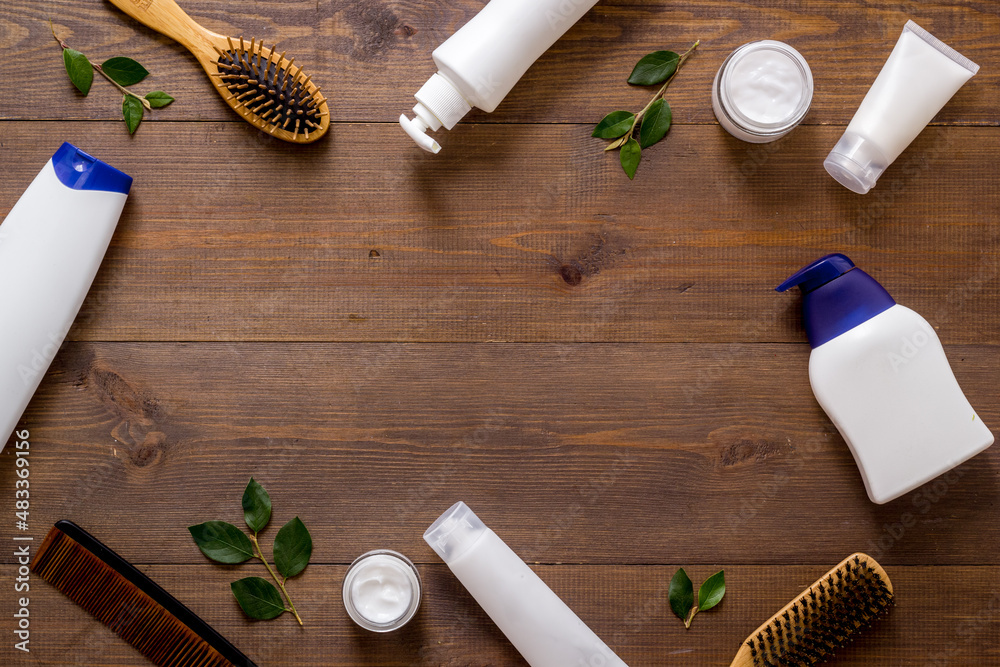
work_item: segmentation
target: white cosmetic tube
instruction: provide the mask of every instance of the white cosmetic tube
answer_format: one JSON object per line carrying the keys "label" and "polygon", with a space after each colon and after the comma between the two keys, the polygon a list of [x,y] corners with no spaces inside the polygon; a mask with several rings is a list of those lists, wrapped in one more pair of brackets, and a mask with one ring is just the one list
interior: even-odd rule
{"label": "white cosmetic tube", "polygon": [[425,533],[423,537],[448,566],[525,659],[533,667],[628,667],[493,531],[478,518],[464,502],[458,502],[437,519]]}
{"label": "white cosmetic tube", "polygon": [[912,21],[908,21],[892,52],[844,133],[824,162],[825,169],[841,184],[859,194],[867,194],[884,171],[916,137],[967,80],[979,71],[979,66],[929,33]]}
{"label": "white cosmetic tube", "polygon": [[71,327],[94,280],[115,230],[132,184],[132,177],[64,142],[31,183],[0,225],[0,313],[4,319],[0,331],[0,450],[14,429]]}
{"label": "white cosmetic tube", "polygon": [[400,124],[410,137],[423,149],[433,153],[439,152],[441,148],[437,141],[426,135],[427,130],[450,129],[474,106],[490,113],[495,109],[531,65],[595,4],[598,0],[491,0],[480,12],[435,50],[432,55],[438,70],[415,95],[418,103],[413,109],[415,119],[400,115]]}

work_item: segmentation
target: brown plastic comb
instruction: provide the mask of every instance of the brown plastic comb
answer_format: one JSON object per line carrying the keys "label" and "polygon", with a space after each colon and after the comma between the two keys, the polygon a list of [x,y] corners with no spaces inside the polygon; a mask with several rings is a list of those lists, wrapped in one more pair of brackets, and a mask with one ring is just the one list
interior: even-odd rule
{"label": "brown plastic comb", "polygon": [[172,0],[110,0],[114,5],[143,24],[181,43],[196,57],[227,104],[249,123],[278,138],[295,143],[308,143],[318,139],[328,131],[330,121],[327,103],[319,89],[294,61],[253,39],[247,44],[243,38],[231,38],[211,32],[194,21]]}
{"label": "brown plastic comb", "polygon": [[254,663],[201,619],[145,575],[74,523],[64,520],[56,523],[45,538],[30,567],[34,573],[54,586],[137,649],[141,654],[160,667],[256,667]]}
{"label": "brown plastic comb", "polygon": [[829,659],[835,650],[854,638],[854,633],[866,627],[890,607],[893,599],[893,587],[885,571],[874,559],[862,553],[855,553],[833,568],[776,613],[749,636],[740,648],[730,667],[763,667],[812,665]]}

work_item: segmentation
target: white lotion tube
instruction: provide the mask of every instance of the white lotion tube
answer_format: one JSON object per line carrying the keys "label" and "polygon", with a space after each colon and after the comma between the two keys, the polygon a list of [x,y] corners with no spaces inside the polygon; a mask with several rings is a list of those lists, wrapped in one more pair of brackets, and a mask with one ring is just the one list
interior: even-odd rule
{"label": "white lotion tube", "polygon": [[448,566],[525,659],[533,667],[628,667],[503,541],[478,518],[464,502],[458,502],[437,519],[425,533],[423,537]]}
{"label": "white lotion tube", "polygon": [[132,183],[132,178],[65,142],[39,173],[0,225],[0,313],[5,321],[0,332],[0,450],[4,446],[66,336],[92,284],[115,229]]}
{"label": "white lotion tube", "polygon": [[418,103],[412,110],[417,117],[411,120],[404,115],[400,115],[400,124],[407,133],[423,149],[433,153],[439,152],[441,148],[437,141],[426,135],[426,130],[451,129],[473,106],[490,113],[495,109],[532,64],[595,4],[598,0],[491,0],[481,11],[431,54],[438,70],[415,95]]}
{"label": "white lotion tube", "polygon": [[911,20],[907,22],[892,52],[843,135],[824,162],[825,169],[841,184],[859,194],[867,194],[884,171],[905,149],[962,86],[979,70],[979,66],[919,26]]}

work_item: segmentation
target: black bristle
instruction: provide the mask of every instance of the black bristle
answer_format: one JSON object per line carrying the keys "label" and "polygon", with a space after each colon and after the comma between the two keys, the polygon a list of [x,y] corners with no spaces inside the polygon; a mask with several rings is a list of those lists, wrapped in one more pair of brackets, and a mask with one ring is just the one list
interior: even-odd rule
{"label": "black bristle", "polygon": [[[284,61],[284,52],[279,57],[272,48],[265,57],[263,43],[252,39],[248,47],[241,36],[237,45],[229,38],[229,50],[221,51],[217,62],[221,76],[222,84],[235,96],[234,106],[245,109],[275,128],[285,129],[299,133],[320,128],[318,89],[311,92],[308,88],[311,77],[303,76],[300,68],[294,67],[294,59]],[[318,122],[311,122],[305,118],[313,118]]]}
{"label": "black bristle", "polygon": [[883,575],[866,559],[856,556],[833,571],[825,575],[790,605],[788,609],[777,615],[749,642],[755,665],[810,665],[829,659],[833,652],[851,642],[860,630],[869,626],[892,605],[892,593]]}

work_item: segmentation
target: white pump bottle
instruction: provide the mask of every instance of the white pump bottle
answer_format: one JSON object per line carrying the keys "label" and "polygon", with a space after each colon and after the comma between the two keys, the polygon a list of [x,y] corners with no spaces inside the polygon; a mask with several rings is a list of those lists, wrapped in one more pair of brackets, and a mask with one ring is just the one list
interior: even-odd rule
{"label": "white pump bottle", "polygon": [[415,95],[418,103],[413,109],[415,119],[400,115],[400,125],[420,147],[429,152],[438,153],[442,146],[426,134],[427,130],[450,129],[474,107],[492,113],[530,66],[595,4],[598,0],[491,0],[480,12],[433,52],[432,56],[439,69]]}
{"label": "white pump bottle", "polygon": [[132,183],[132,178],[65,142],[39,173],[0,225],[0,313],[5,320],[0,332],[0,450],[4,446],[68,332],[92,284],[115,229]]}
{"label": "white pump bottle", "polygon": [[966,398],[955,377],[936,333],[927,321],[912,310],[896,303],[881,285],[842,254],[828,254],[797,272],[776,289],[783,291],[798,285],[803,294],[803,319],[812,349],[809,364],[809,379],[817,400],[844,438],[857,463],[870,499],[877,504],[889,502],[955,467],[989,447],[995,439]]}

